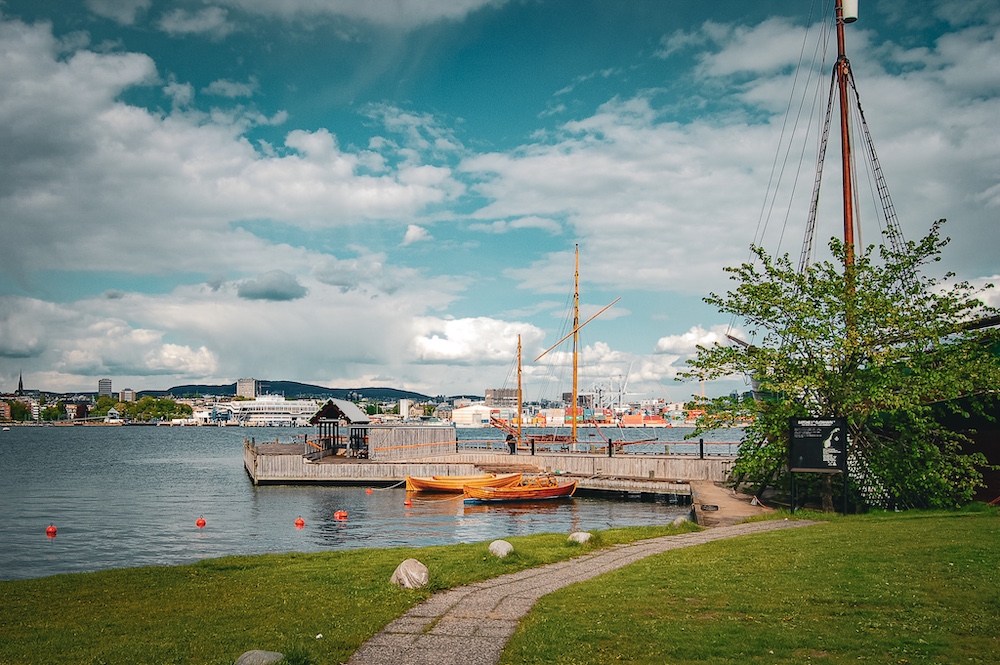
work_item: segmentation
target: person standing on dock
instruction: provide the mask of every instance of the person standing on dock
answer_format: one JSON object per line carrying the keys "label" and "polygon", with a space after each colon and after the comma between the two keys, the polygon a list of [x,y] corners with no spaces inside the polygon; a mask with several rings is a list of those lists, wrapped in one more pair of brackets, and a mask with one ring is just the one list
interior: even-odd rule
{"label": "person standing on dock", "polygon": [[515,455],[517,450],[517,443],[516,439],[513,434],[507,434],[506,440],[509,450],[509,454]]}

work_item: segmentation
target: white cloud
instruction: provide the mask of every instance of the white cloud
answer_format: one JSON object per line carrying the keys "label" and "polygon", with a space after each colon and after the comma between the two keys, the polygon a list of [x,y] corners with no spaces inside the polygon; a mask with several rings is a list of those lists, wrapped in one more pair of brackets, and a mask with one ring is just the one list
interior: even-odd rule
{"label": "white cloud", "polygon": [[174,9],[163,14],[158,23],[158,27],[166,33],[172,36],[182,36],[192,34],[204,34],[220,40],[235,30],[235,26],[228,20],[228,12],[222,7],[207,7],[196,12],[190,12],[181,8]]}
{"label": "white cloud", "polygon": [[434,239],[425,228],[411,224],[407,228],[402,244],[404,247],[416,243]]}
{"label": "white cloud", "polygon": [[679,335],[671,335],[660,338],[657,342],[656,347],[657,352],[688,358],[695,356],[699,346],[707,348],[717,344],[725,345],[730,343],[727,336],[731,334],[737,337],[741,335],[740,330],[733,330],[726,326],[716,325],[707,330],[700,326],[694,326],[684,333]]}
{"label": "white cloud", "polygon": [[151,0],[85,0],[86,6],[96,14],[114,20],[123,25],[132,25],[140,12],[147,11],[151,5]]}
{"label": "white cloud", "polygon": [[248,13],[279,17],[289,20],[306,20],[315,17],[341,17],[351,19],[358,19],[376,24],[385,25],[403,29],[413,28],[440,21],[458,21],[485,7],[503,5],[507,0],[450,0],[446,2],[428,2],[424,0],[367,0],[360,2],[353,0],[330,0],[323,2],[312,0],[284,0],[278,3],[271,0],[217,0],[217,4],[223,4],[239,8]]}
{"label": "white cloud", "polygon": [[223,79],[215,80],[206,87],[203,92],[209,94],[232,98],[253,96],[259,87],[259,83],[255,77],[250,77],[247,82],[232,81]]}

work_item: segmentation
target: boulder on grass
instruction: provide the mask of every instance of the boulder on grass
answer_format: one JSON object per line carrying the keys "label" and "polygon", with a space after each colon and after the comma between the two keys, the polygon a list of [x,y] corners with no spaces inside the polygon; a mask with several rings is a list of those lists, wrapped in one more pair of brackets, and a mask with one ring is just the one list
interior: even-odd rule
{"label": "boulder on grass", "polygon": [[429,573],[427,567],[416,559],[409,558],[399,564],[392,575],[390,581],[402,588],[409,589],[419,588],[425,586],[429,580]]}
{"label": "boulder on grass", "polygon": [[508,541],[502,540],[496,540],[490,543],[489,550],[490,554],[499,558],[503,558],[513,552],[513,546]]}
{"label": "boulder on grass", "polygon": [[672,522],[672,526],[677,527],[681,526],[686,522],[690,521],[687,516],[682,515],[675,518]]}
{"label": "boulder on grass", "polygon": [[575,532],[569,535],[569,541],[581,544],[585,544],[588,543],[591,537],[591,534],[587,532]]}
{"label": "boulder on grass", "polygon": [[252,650],[244,653],[236,660],[234,665],[272,665],[284,660],[284,654],[272,651],[258,650]]}

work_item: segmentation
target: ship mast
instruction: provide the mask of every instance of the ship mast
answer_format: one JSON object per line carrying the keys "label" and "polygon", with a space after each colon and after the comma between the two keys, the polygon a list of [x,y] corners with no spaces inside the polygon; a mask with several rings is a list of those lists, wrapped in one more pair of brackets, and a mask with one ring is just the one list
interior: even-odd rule
{"label": "ship mast", "polygon": [[848,104],[848,81],[850,74],[850,64],[846,54],[844,25],[857,20],[857,0],[835,0],[835,8],[838,57],[836,67],[837,82],[839,94],[842,162],[842,173],[844,224],[845,278],[848,295],[854,293],[854,280],[853,269],[855,260],[852,162]]}
{"label": "ship mast", "polygon": [[522,423],[523,415],[522,406],[523,402],[522,391],[522,356],[521,335],[519,334],[517,340],[517,439],[519,447],[522,441]]}
{"label": "ship mast", "polygon": [[575,446],[577,439],[577,417],[578,395],[578,363],[579,325],[579,244],[575,245],[575,253],[574,294],[573,305],[573,338],[572,363],[571,440]]}

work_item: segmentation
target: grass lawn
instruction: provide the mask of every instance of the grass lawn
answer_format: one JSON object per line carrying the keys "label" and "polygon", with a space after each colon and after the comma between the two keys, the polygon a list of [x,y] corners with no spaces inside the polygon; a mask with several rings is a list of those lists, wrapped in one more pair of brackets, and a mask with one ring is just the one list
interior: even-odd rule
{"label": "grass lawn", "polygon": [[[209,663],[231,665],[244,650],[263,649],[296,654],[312,664],[340,663],[384,625],[436,591],[576,556],[597,547],[679,532],[672,526],[601,531],[586,547],[567,541],[566,533],[510,538],[515,553],[502,560],[487,555],[487,543],[441,547],[219,558],[177,567],[148,567],[0,582],[0,664],[114,663],[123,664]],[[414,591],[401,590],[388,583],[394,568],[409,556],[420,560],[430,569],[430,587]]]}
{"label": "grass lawn", "polygon": [[808,528],[768,533],[667,552],[585,583],[577,584],[544,597],[532,610],[508,645],[501,663],[587,664],[592,663],[694,664],[803,663],[1000,663],[1000,519],[994,509],[977,512],[917,512],[837,518]]}

